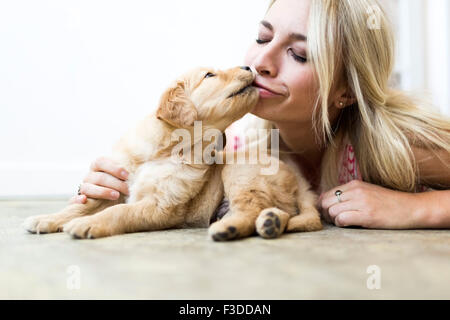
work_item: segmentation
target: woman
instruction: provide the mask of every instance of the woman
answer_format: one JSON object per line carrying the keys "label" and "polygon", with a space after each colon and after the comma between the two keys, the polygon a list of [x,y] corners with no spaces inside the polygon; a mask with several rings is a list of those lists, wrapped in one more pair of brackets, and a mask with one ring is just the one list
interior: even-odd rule
{"label": "woman", "polygon": [[[259,87],[261,99],[251,114],[265,120],[264,127],[273,126],[280,130],[281,145],[295,155],[297,162],[315,189],[322,193],[319,202],[324,218],[339,227],[352,226],[387,229],[438,228],[450,228],[450,120],[430,110],[428,106],[389,88],[388,83],[394,65],[394,42],[392,29],[383,11],[376,0],[277,0],[272,2],[260,27],[258,38],[246,54],[245,63],[257,71],[255,86]],[[127,193],[123,170],[107,159],[101,158],[96,161],[81,187],[81,195],[71,201],[83,203],[87,197],[96,198],[115,199],[119,196],[118,192]]]}

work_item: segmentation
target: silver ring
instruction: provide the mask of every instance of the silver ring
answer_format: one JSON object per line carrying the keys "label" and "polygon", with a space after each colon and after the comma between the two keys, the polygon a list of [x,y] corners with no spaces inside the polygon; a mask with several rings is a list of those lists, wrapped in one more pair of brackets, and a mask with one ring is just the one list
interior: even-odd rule
{"label": "silver ring", "polygon": [[342,202],[341,197],[341,195],[344,193],[340,190],[338,190],[335,192],[335,196],[337,197],[339,203],[340,203]]}

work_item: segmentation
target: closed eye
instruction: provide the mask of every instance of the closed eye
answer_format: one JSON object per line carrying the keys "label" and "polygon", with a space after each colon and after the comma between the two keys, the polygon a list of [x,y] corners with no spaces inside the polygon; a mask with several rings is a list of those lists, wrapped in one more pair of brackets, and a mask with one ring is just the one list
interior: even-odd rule
{"label": "closed eye", "polygon": [[208,72],[205,76],[204,78],[207,79],[205,78],[215,77],[216,75],[212,73]]}
{"label": "closed eye", "polygon": [[256,43],[259,44],[264,44],[270,42],[270,40],[256,39]]}
{"label": "closed eye", "polygon": [[289,51],[291,55],[294,59],[295,60],[298,62],[302,63],[306,63],[308,61],[307,58],[300,56],[294,53],[295,52],[291,49],[289,49]]}

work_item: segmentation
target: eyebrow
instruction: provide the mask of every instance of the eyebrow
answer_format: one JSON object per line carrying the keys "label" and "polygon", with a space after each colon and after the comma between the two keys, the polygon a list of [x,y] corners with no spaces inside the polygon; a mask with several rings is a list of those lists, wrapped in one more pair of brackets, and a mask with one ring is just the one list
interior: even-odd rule
{"label": "eyebrow", "polygon": [[[291,38],[298,41],[307,41],[307,37],[304,35],[300,33],[290,33],[289,36]],[[273,32],[274,31],[274,27],[268,21],[264,20],[259,23],[268,29]]]}

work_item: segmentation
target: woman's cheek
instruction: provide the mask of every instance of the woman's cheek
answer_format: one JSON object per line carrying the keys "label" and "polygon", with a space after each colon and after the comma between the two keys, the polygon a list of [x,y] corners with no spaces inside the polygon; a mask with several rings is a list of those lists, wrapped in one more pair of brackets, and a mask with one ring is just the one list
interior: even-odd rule
{"label": "woman's cheek", "polygon": [[302,72],[298,72],[296,77],[292,77],[291,85],[290,91],[296,94],[301,99],[308,102],[313,103],[316,99],[319,87],[317,82],[312,71],[313,70],[305,70]]}
{"label": "woman's cheek", "polygon": [[288,103],[292,108],[297,109],[302,115],[301,117],[304,121],[303,117],[312,115],[317,96],[318,88],[313,76],[312,73],[308,74],[304,72],[299,72],[296,77],[291,78],[289,89],[290,95]]}

